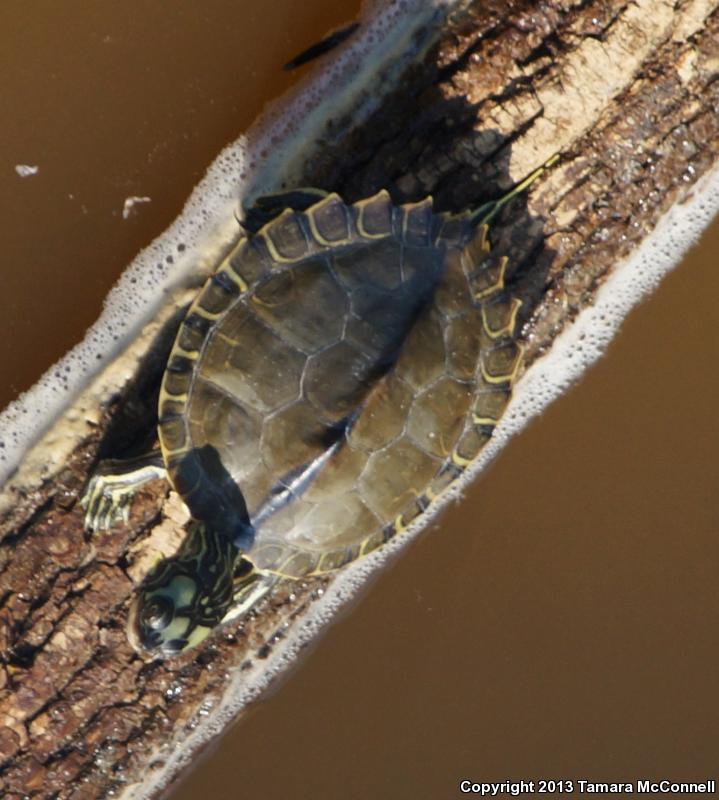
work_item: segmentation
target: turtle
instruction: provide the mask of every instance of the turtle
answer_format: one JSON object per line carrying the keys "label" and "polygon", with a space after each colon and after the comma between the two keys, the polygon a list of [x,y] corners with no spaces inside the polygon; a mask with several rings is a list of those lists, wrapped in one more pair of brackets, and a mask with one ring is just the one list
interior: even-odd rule
{"label": "turtle", "polygon": [[178,554],[160,561],[144,579],[132,604],[127,634],[135,647],[161,657],[176,655],[198,645],[222,622],[248,612],[279,580],[296,580],[333,572],[381,547],[424,514],[476,459],[506,407],[522,359],[516,321],[522,302],[505,283],[508,257],[495,255],[489,243],[490,224],[500,209],[548,168],[549,161],[498,200],[459,213],[435,212],[431,195],[417,202],[394,203],[386,189],[351,204],[335,193],[303,188],[259,199],[246,214],[241,235],[203,287],[181,321],[162,379],[158,408],[158,449],[130,463],[101,462],[81,499],[87,529],[97,532],[127,517],[134,492],[147,480],[166,478],[188,507],[191,519]]}

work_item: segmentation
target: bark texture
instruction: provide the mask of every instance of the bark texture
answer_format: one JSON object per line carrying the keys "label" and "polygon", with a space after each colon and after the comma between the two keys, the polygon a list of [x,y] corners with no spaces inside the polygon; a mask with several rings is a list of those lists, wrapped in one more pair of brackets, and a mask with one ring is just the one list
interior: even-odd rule
{"label": "bark texture", "polygon": [[[493,233],[494,247],[510,257],[512,275],[527,300],[523,327],[527,368],[592,297],[603,277],[646,236],[658,219],[697,178],[717,162],[719,136],[719,0],[547,0],[535,2],[481,0],[453,15],[426,58],[409,69],[401,84],[364,125],[355,129],[351,119],[334,119],[301,182],[340,192],[349,202],[387,187],[397,202],[433,195],[438,208],[458,210],[496,196],[557,151],[561,162],[530,194],[503,213]],[[210,715],[238,671],[256,669],[327,583],[318,579],[280,588],[253,616],[214,635],[200,650],[167,662],[146,661],[132,650],[125,635],[126,614],[135,587],[159,548],[165,550],[182,537],[183,509],[160,483],[148,486],[134,502],[130,522],[96,538],[85,532],[78,498],[99,455],[120,455],[152,436],[158,382],[184,297],[176,297],[125,356],[114,401],[101,409],[90,391],[65,424],[78,426],[80,445],[72,449],[62,470],[39,485],[6,486],[0,531],[0,793],[9,800],[23,797],[94,798],[122,794],[162,770],[167,755]]]}

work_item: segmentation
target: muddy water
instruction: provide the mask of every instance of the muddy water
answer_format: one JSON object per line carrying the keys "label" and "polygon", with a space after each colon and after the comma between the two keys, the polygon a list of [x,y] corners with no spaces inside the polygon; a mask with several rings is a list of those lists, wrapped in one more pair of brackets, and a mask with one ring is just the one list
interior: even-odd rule
{"label": "muddy water", "polygon": [[[459,796],[459,780],[548,779],[612,780],[717,778],[717,660],[719,530],[718,469],[716,292],[719,225],[702,245],[629,320],[607,357],[508,448],[468,495],[382,575],[349,614],[328,632],[288,679],[238,726],[174,794],[174,800],[197,798],[434,798]],[[120,5],[36,2],[32,6],[6,1],[0,10],[4,42],[0,55],[0,94],[4,110],[0,196],[4,288],[0,323],[1,405],[32,382],[95,319],[103,294],[136,251],[169,223],[217,150],[249,124],[263,102],[293,80],[276,68],[331,27],[352,18],[353,5],[307,0],[302,3],[174,2],[172,17],[138,0]],[[132,219],[122,220],[122,203],[129,194],[153,197]],[[21,180],[13,170],[15,163],[39,164],[39,175]]]}
{"label": "muddy water", "polygon": [[719,358],[715,307],[719,223],[703,243],[630,318],[605,359],[507,448],[471,491],[379,578],[346,618],[332,628],[289,678],[231,733],[175,794],[172,800],[189,800],[210,789],[214,800],[236,800],[259,788],[263,798],[443,798],[459,796],[459,780],[580,779],[599,781],[673,778],[695,780],[717,775],[719,761],[718,728],[719,518],[716,403],[719,384],[713,365]]}
{"label": "muddy water", "polygon": [[[266,102],[293,84],[303,72],[283,73],[281,65],[332,29],[355,18],[361,0],[261,0],[176,0],[170,6],[136,0],[120,3],[101,3],[5,0],[0,5],[0,107],[3,121],[0,136],[0,216],[3,294],[0,328],[0,408],[33,384],[42,372],[78,341],[96,318],[105,294],[137,252],[168,226],[219,150],[246,129]],[[151,197],[128,219],[122,219],[123,203],[130,196]],[[38,174],[20,179],[14,169],[18,165],[39,166]]]}

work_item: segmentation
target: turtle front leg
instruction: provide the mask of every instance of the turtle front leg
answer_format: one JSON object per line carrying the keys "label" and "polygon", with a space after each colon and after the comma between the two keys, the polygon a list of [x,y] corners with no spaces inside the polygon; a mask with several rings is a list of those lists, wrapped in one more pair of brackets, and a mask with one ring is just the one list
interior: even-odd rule
{"label": "turtle front leg", "polygon": [[131,503],[138,489],[145,484],[156,479],[167,479],[167,474],[162,456],[158,450],[137,458],[125,460],[105,460],[101,462],[89,482],[86,490],[80,502],[86,511],[84,520],[85,528],[91,531],[107,530],[117,521],[128,521]]}

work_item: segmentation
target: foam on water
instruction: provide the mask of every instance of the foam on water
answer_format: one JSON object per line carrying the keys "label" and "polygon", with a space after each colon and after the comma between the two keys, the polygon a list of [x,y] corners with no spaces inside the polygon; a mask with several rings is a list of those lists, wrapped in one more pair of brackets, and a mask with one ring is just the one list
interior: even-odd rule
{"label": "foam on water", "polygon": [[152,316],[163,301],[164,296],[192,270],[198,267],[198,245],[203,244],[202,261],[209,261],[214,258],[221,243],[230,240],[237,226],[232,216],[237,189],[232,176],[247,163],[244,142],[240,141],[224,150],[192,194],[181,215],[169,230],[139,254],[107,296],[101,315],[87,332],[85,338],[44,374],[35,386],[9,405],[0,415],[0,481],[5,481],[28,449],[88,382],[132,341],[137,332]]}
{"label": "foam on water", "polygon": [[[101,315],[83,340],[42,376],[38,383],[0,413],[0,483],[5,482],[30,448],[94,376],[127,347],[178,286],[197,283],[213,269],[221,255],[240,234],[235,214],[247,199],[258,194],[277,190],[292,180],[329,119],[351,111],[354,123],[360,122],[391,88],[391,80],[417,52],[416,31],[457,3],[452,0],[370,0],[362,11],[360,32],[317,65],[291,97],[274,101],[246,134],[222,151],[191,195],[179,217],[170,228],[138,255],[106,298]],[[371,80],[382,73],[383,81]]]}
{"label": "foam on water", "polygon": [[[371,574],[403,547],[449,502],[458,498],[468,485],[498,453],[510,437],[519,432],[554,399],[562,394],[606,349],[630,309],[655,288],[663,276],[676,266],[719,211],[719,168],[696,183],[685,202],[674,206],[630,257],[620,264],[597,292],[594,305],[583,310],[576,320],[558,337],[548,354],[537,360],[518,383],[509,406],[489,443],[459,483],[402,535],[393,539],[380,550],[350,565],[338,575],[304,615],[300,624],[290,628],[265,659],[255,662],[250,669],[237,673],[219,705],[207,713],[185,740],[186,748],[174,752],[154,780],[160,783],[188,763],[191,756],[202,743],[220,734],[232,718],[266,689],[268,685],[294,661],[300,652],[360,589]],[[132,798],[149,795],[148,786],[130,794]]]}
{"label": "foam on water", "polygon": [[[234,213],[245,198],[291,181],[328,118],[351,108],[356,122],[381,100],[378,84],[387,91],[390,81],[371,82],[372,75],[398,73],[404,57],[416,50],[415,32],[434,15],[458,4],[449,0],[376,0],[366,7],[359,33],[325,59],[293,97],[273,105],[249,133],[222,152],[189,199],[182,214],[171,228],[138,256],[109,295],[101,316],[81,343],[45,374],[37,385],[0,414],[0,480],[4,480],[41,433],[44,424],[58,416],[85,384],[131,342],[145,323],[159,310],[172,290],[208,272],[239,232]],[[586,310],[561,334],[548,354],[537,360],[516,387],[511,403],[488,446],[460,483],[401,537],[342,572],[273,647],[268,657],[237,673],[218,706],[201,709],[193,729],[182,733],[182,746],[158,755],[164,765],[143,776],[143,785],[127,786],[122,797],[142,798],[158,792],[176,772],[188,763],[202,744],[222,731],[231,718],[284,670],[376,569],[423,528],[444,504],[457,497],[514,434],[558,396],[603,352],[630,308],[657,285],[662,276],[676,265],[719,209],[719,169],[697,183],[684,203],[675,205],[629,259],[617,267],[598,292],[594,305]]]}

